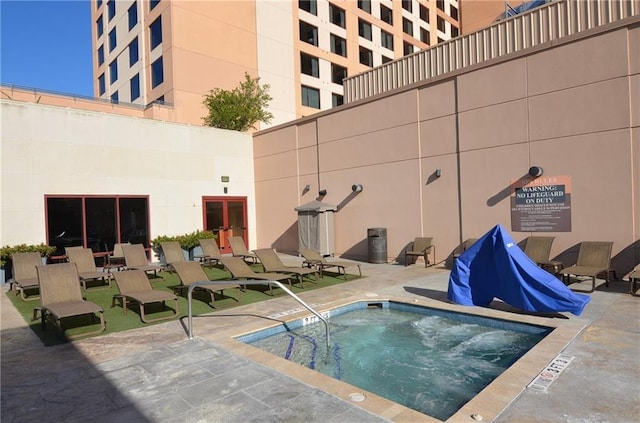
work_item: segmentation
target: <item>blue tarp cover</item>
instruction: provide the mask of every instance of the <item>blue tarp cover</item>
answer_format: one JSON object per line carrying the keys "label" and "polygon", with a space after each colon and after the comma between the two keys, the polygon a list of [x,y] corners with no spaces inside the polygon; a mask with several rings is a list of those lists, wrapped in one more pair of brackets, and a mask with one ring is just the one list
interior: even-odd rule
{"label": "blue tarp cover", "polygon": [[455,262],[450,275],[448,291],[448,299],[458,304],[467,305],[488,306],[495,297],[512,306],[522,310],[537,312],[570,312],[579,316],[590,300],[590,296],[573,292],[552,274],[537,266],[519,247],[501,225],[497,225],[459,256]]}

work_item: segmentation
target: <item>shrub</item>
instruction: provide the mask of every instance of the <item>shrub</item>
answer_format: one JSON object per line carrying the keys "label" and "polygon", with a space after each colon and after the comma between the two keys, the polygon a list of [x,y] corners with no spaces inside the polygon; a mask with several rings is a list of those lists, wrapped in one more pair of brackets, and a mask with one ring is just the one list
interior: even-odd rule
{"label": "shrub", "polygon": [[170,236],[162,235],[155,238],[151,241],[152,248],[157,255],[160,255],[161,251],[161,243],[165,242],[176,241],[180,243],[181,248],[187,250],[191,250],[199,246],[199,240],[204,239],[217,238],[212,232],[208,231],[196,230],[195,232],[174,236]]}
{"label": "shrub", "polygon": [[4,268],[11,259],[11,256],[16,253],[23,252],[39,252],[42,257],[49,257],[56,249],[55,247],[49,246],[43,243],[39,244],[21,244],[13,246],[4,246],[0,248],[0,268]]}

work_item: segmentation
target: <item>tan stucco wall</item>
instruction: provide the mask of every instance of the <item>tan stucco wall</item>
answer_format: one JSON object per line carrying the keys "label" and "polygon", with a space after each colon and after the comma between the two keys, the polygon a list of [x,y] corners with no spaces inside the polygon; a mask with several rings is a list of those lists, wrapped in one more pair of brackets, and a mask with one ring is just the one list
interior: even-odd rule
{"label": "tan stucco wall", "polygon": [[[542,233],[556,237],[551,256],[574,261],[579,241],[614,240],[614,265],[619,272],[640,261],[639,163],[638,134],[640,86],[637,54],[640,30],[631,26],[539,48],[535,51],[376,99],[367,100],[262,132],[254,135],[258,245],[288,251],[297,250],[296,206],[313,200],[321,188],[328,192],[322,201],[341,206],[335,217],[335,254],[358,259],[367,259],[367,227],[388,227],[388,253],[390,261],[399,256],[404,246],[416,236],[433,236],[439,262],[444,259],[466,238],[477,238],[498,223],[511,230],[510,183],[526,174],[531,165],[541,166],[546,176],[569,175],[572,183],[572,232]],[[363,184],[364,190],[358,194],[351,193],[351,184]],[[511,232],[517,242],[532,234]],[[277,204],[279,213],[264,210]],[[440,168],[443,176],[435,178],[435,170]],[[310,192],[303,194],[304,185],[310,184]]]}
{"label": "tan stucco wall", "polygon": [[[251,136],[245,133],[58,107],[0,99],[0,150],[1,166],[0,245],[46,242],[44,195],[149,195],[150,240],[159,235],[176,235],[203,229],[202,196],[224,196],[224,186],[228,188],[228,196],[247,196],[249,245],[255,247],[255,211]],[[221,183],[222,175],[230,177],[230,183]]]}

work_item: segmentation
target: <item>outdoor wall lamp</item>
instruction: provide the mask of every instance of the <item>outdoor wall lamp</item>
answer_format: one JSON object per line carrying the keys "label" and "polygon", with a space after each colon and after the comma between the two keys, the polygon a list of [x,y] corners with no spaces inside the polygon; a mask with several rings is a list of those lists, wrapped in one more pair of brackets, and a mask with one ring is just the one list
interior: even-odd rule
{"label": "outdoor wall lamp", "polygon": [[353,184],[351,188],[353,192],[361,192],[363,189],[363,185],[359,184]]}
{"label": "outdoor wall lamp", "polygon": [[542,168],[538,166],[533,166],[529,168],[528,174],[533,177],[538,177],[543,175],[543,168]]}
{"label": "outdoor wall lamp", "polygon": [[310,186],[308,183],[303,189],[302,194],[303,192],[303,195],[310,191]]}
{"label": "outdoor wall lamp", "polygon": [[327,194],[327,190],[325,189],[323,189],[319,191],[319,195],[321,196],[325,196]]}
{"label": "outdoor wall lamp", "polygon": [[437,178],[441,177],[442,173],[441,169],[436,169],[435,174],[435,175]]}

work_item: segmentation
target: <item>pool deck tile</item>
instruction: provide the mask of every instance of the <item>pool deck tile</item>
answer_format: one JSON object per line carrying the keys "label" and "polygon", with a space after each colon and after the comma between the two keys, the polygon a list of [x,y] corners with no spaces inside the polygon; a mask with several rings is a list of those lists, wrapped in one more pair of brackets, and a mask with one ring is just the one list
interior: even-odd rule
{"label": "pool deck tile", "polygon": [[[194,339],[189,340],[185,332],[186,318],[130,331],[102,336],[45,348],[4,295],[0,295],[1,330],[1,416],[3,422],[63,421],[68,422],[237,422],[428,422],[436,420],[367,392],[363,402],[351,402],[348,395],[364,391],[239,342],[233,337],[309,314],[291,299],[283,297],[194,318]],[[449,304],[446,295],[449,272],[443,268],[362,263],[362,272],[366,277],[335,286],[298,294],[304,301],[322,311],[350,301],[391,299],[557,327],[552,333],[455,414],[447,422],[473,422],[472,414],[482,415],[484,421],[507,422],[636,422],[640,409],[640,298],[626,293],[628,282],[611,282],[609,287],[599,286],[581,318],[568,314],[545,316],[522,314],[499,302],[492,303],[491,308],[465,307]],[[559,352],[574,356],[574,360],[545,392],[525,387]],[[590,288],[589,281],[571,285],[572,288]],[[288,264],[296,264],[296,258],[287,257]]]}

